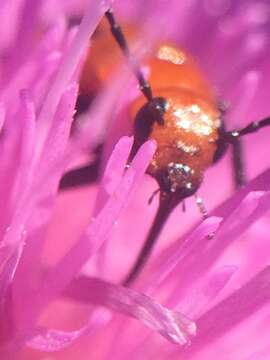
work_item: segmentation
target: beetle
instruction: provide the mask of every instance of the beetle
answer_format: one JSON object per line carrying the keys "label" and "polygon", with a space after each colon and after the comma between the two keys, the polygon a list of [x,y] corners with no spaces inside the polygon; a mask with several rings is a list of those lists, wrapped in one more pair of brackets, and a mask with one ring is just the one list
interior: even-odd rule
{"label": "beetle", "polygon": [[[236,186],[242,186],[244,182],[240,138],[270,124],[270,118],[251,123],[243,128],[230,131],[226,131],[223,119],[224,110],[215,96],[211,86],[205,79],[190,55],[176,46],[165,41],[158,44],[155,48],[154,54],[144,61],[150,70],[150,76],[147,80],[141,70],[141,66],[130,52],[124,32],[116,20],[112,8],[105,12],[105,17],[110,27],[111,33],[119,46],[119,50],[113,50],[110,60],[100,54],[102,43],[93,52],[93,59],[99,62],[87,63],[83,72],[81,84],[82,92],[87,92],[87,83],[92,88],[103,81],[110,72],[117,57],[114,52],[121,50],[127,58],[129,65],[137,79],[142,95],[130,105],[131,118],[134,119],[134,144],[130,158],[132,158],[138,149],[146,140],[151,139],[156,141],[157,149],[147,170],[148,174],[155,178],[159,186],[160,201],[155,218],[142,248],[131,270],[123,282],[124,285],[129,285],[135,280],[149,256],[164,224],[173,208],[188,197],[196,194],[203,180],[203,176],[206,169],[220,159],[230,144],[233,148],[235,177]],[[196,200],[203,217],[207,217],[207,213],[201,199],[197,195]],[[134,35],[132,28],[126,30],[129,37]],[[108,41],[105,36],[105,45]]]}

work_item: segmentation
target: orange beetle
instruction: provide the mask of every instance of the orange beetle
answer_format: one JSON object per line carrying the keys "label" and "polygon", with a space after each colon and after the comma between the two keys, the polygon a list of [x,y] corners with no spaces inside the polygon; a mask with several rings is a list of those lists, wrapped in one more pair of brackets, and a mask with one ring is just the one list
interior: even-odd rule
{"label": "orange beetle", "polygon": [[[211,87],[198,69],[192,58],[184,51],[165,41],[157,45],[152,56],[143,60],[150,70],[149,83],[144,77],[139,66],[130,53],[124,33],[129,40],[135,38],[136,30],[131,26],[123,26],[124,34],[115,19],[111,8],[105,14],[113,36],[118,44],[118,48],[113,46],[106,24],[103,20],[97,31],[92,43],[92,47],[81,76],[80,87],[81,96],[86,97],[92,96],[108,77],[120,59],[121,50],[126,55],[130,66],[138,80],[142,94],[130,107],[130,113],[134,121],[134,143],[131,158],[146,139],[154,139],[157,144],[157,149],[147,171],[152,176],[157,180],[160,188],[160,200],[158,210],[148,235],[134,265],[123,283],[127,286],[135,279],[146,261],[161,230],[172,209],[187,197],[195,194],[202,182],[204,171],[222,155],[230,143],[233,147],[235,179],[238,186],[244,183],[239,137],[256,131],[262,127],[270,125],[270,118],[251,123],[242,129],[226,132],[221,119],[222,113]],[[197,198],[197,203],[205,218],[206,213],[201,199]]]}
{"label": "orange beetle", "polygon": [[[130,273],[124,283],[129,284],[137,275],[147,259],[162,227],[173,207],[182,200],[196,192],[201,183],[205,169],[212,164],[220,150],[218,146],[219,129],[221,128],[220,112],[211,87],[205,79],[192,58],[184,51],[165,41],[158,44],[155,48],[152,56],[144,59],[143,64],[149,67],[149,83],[145,80],[139,66],[133,58],[129,63],[137,78],[143,95],[130,104],[130,114],[134,122],[134,144],[131,155],[131,159],[142,143],[149,139],[155,140],[157,144],[157,150],[146,172],[157,180],[160,188],[160,202],[158,211],[143,247]],[[84,99],[89,99],[106,81],[121,59],[121,49],[130,61],[132,56],[129,51],[125,36],[130,42],[136,37],[136,28],[130,25],[123,25],[123,31],[116,22],[113,14],[111,10],[105,13],[107,24],[103,19],[93,38],[89,56],[86,61],[82,73],[80,83],[80,96]],[[119,47],[114,46],[108,28],[108,23]],[[204,215],[203,205],[199,207]]]}
{"label": "orange beetle", "polygon": [[[221,124],[220,115],[214,95],[210,86],[201,73],[192,58],[184,51],[170,44],[164,42],[157,45],[152,56],[144,60],[150,71],[149,80],[154,96],[152,100],[146,99],[142,96],[130,105],[130,113],[135,122],[135,142],[132,155],[142,143],[148,139],[154,139],[157,143],[157,150],[147,172],[157,179],[162,193],[174,192],[182,199],[196,192],[202,180],[204,170],[212,164],[217,147],[218,130]],[[121,49],[112,43],[107,23],[103,20],[99,26],[93,39],[89,55],[83,69],[80,82],[80,95],[86,97],[93,95],[102,86],[121,59]],[[130,25],[123,25],[123,31],[127,39],[132,41],[136,35],[136,28]],[[155,110],[155,105],[161,103],[163,110],[162,123],[157,119],[161,116]],[[116,22],[112,19],[111,25],[115,26]]]}

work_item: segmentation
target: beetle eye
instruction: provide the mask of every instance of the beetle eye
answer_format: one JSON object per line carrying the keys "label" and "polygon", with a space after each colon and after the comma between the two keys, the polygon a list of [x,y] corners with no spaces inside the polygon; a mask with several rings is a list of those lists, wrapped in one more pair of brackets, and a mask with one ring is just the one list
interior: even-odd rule
{"label": "beetle eye", "polygon": [[167,111],[168,103],[166,99],[162,97],[158,97],[154,98],[151,102],[152,106],[153,104],[154,109],[155,109],[160,112],[165,113]]}
{"label": "beetle eye", "polygon": [[155,119],[160,125],[164,125],[164,121],[163,116],[164,114],[167,110],[168,104],[166,99],[161,97],[155,97],[157,98],[153,98],[153,99],[149,104],[152,110],[150,111],[152,112]]}

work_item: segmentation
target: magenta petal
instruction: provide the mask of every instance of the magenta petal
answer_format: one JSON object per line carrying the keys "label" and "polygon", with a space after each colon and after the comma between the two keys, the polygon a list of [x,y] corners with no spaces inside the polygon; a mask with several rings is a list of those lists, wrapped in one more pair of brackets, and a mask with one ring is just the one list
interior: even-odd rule
{"label": "magenta petal", "polygon": [[0,296],[1,300],[0,305],[0,322],[2,325],[0,331],[0,344],[11,338],[13,334],[14,326],[11,310],[13,303],[12,294],[11,290],[16,271],[23,251],[24,243],[22,242],[18,245],[20,246],[8,245],[0,248]]}
{"label": "magenta petal", "polygon": [[[152,157],[155,150],[154,142],[148,141],[140,149],[114,192],[107,202],[104,207],[79,240],[56,266],[48,272],[42,283],[41,288],[37,294],[35,290],[33,296],[30,289],[24,294],[26,285],[23,287],[19,284],[17,296],[17,324],[20,324],[20,328],[27,329],[31,323],[30,318],[36,317],[38,312],[52,299],[61,293],[68,284],[77,274],[86,261],[90,259],[107,238],[122,209],[126,204],[127,198],[132,189],[137,186],[143,175]],[[22,310],[30,295],[32,299],[31,308],[27,311]],[[33,256],[33,251],[26,252],[27,257]],[[22,272],[21,276],[25,279],[24,267],[22,265]],[[25,261],[27,272],[32,269],[27,267],[29,261]],[[36,242],[33,242],[33,249],[36,249]],[[25,295],[20,296],[21,292]]]}
{"label": "magenta petal", "polygon": [[86,261],[90,259],[104,242],[107,238],[122,209],[126,204],[128,195],[134,187],[138,185],[155,151],[155,146],[152,141],[148,141],[139,150],[126,173],[114,192],[98,215],[91,223],[86,231],[76,244],[71,249],[65,257],[57,264],[55,268],[50,271],[44,284],[44,288],[39,297],[44,300],[49,297],[58,295],[79,271]]}
{"label": "magenta petal", "polygon": [[[55,180],[55,176],[58,183],[60,179],[61,173],[63,172],[65,165],[63,162],[65,152],[69,139],[71,126],[73,121],[74,110],[78,93],[78,83],[72,83],[66,87],[61,97],[60,102],[57,107],[55,116],[53,118],[50,130],[49,130],[47,138],[41,153],[39,162],[37,166],[38,168],[38,177],[35,186],[42,186],[46,177],[51,174],[49,181]],[[48,182],[45,186],[49,188]]]}
{"label": "magenta petal", "polygon": [[119,141],[116,145],[109,159],[100,185],[99,192],[97,196],[96,204],[96,208],[94,214],[98,213],[102,208],[107,200],[108,196],[112,195],[120,181],[124,171],[127,161],[133,142],[133,138],[123,137]]}
{"label": "magenta petal", "polygon": [[[75,104],[78,88],[76,84],[71,84],[65,91],[62,97],[55,116],[53,120],[52,128],[46,143],[44,151],[41,155],[40,163],[36,164],[34,168],[34,177],[30,187],[22,200],[22,204],[17,204],[16,218],[12,219],[14,224],[26,224],[27,231],[26,246],[18,272],[17,276],[16,285],[19,284],[20,291],[17,295],[18,299],[21,299],[21,291],[26,292],[26,290],[31,283],[31,279],[40,265],[40,254],[46,235],[44,227],[47,226],[51,214],[55,196],[60,178],[64,165],[63,158],[70,131],[71,124],[73,119],[73,111]],[[61,159],[61,167],[59,165]]]}
{"label": "magenta petal", "polygon": [[250,355],[250,354],[244,358],[242,359],[245,360],[268,360],[270,351],[270,347],[268,346],[261,349],[260,349],[254,352]]}
{"label": "magenta petal", "polygon": [[31,339],[27,341],[27,346],[36,349],[48,352],[52,352],[59,351],[67,347],[72,345],[76,340],[86,333],[86,328],[78,329],[80,330],[70,331],[70,332],[53,329],[40,328],[36,330],[37,335],[36,335]]}
{"label": "magenta petal", "polygon": [[17,29],[18,19],[20,16],[21,3],[18,1],[11,2],[7,1],[4,1],[1,5],[0,9],[0,13],[1,29],[2,35],[0,41],[0,48],[1,52],[6,49],[10,47],[13,42],[15,38],[17,33]]}
{"label": "magenta petal", "polygon": [[45,100],[43,104],[38,118],[39,126],[39,145],[36,150],[38,155],[44,143],[48,132],[50,128],[51,123],[56,107],[65,88],[71,80],[81,58],[88,44],[89,38],[94,31],[101,17],[106,6],[106,2],[95,1],[91,1],[86,14],[83,19],[78,31],[68,51],[64,56],[64,59],[60,68]]}
{"label": "magenta petal", "polygon": [[[189,283],[193,283],[196,281],[201,281],[202,277],[210,270],[213,265],[223,253],[227,247],[232,246],[232,242],[238,237],[254,222],[259,218],[268,210],[270,205],[268,193],[260,192],[254,192],[256,193],[251,193],[237,205],[233,198],[232,201],[236,207],[235,211],[231,211],[227,213],[224,220],[214,238],[210,240],[203,238],[196,242],[196,246],[193,246],[193,242],[187,244],[187,248],[183,245],[179,250],[179,254],[183,256],[181,262],[178,263],[174,270],[179,278],[179,283],[175,285],[175,290],[178,294],[178,297],[184,291],[188,290]],[[247,217],[238,216],[240,213],[244,214],[245,211]],[[259,179],[259,178],[253,181],[256,183]],[[238,266],[238,262],[232,265]],[[225,206],[229,206],[227,202]],[[198,257],[201,260],[198,262]]]}
{"label": "magenta petal", "polygon": [[198,337],[193,341],[193,346],[197,349],[212,341],[220,336],[225,332],[227,332],[234,326],[244,320],[253,313],[257,311],[270,301],[270,268],[269,266],[265,268],[246,284],[236,291],[230,296],[225,299],[199,318],[197,323],[198,327]]}
{"label": "magenta petal", "polygon": [[269,191],[270,189],[270,169],[267,169],[250,182],[243,188],[237,192],[230,198],[222,204],[216,209],[214,210],[214,214],[218,216],[224,216],[224,214],[230,214],[238,205],[249,192],[254,191]]}
{"label": "magenta petal", "polygon": [[0,103],[0,133],[1,135],[1,131],[4,124],[5,118],[5,107],[3,103]]}
{"label": "magenta petal", "polygon": [[103,309],[98,309],[90,318],[87,325],[77,330],[71,331],[65,331],[53,329],[42,328],[38,328],[35,330],[36,334],[32,338],[27,341],[27,345],[32,348],[37,349],[48,352],[52,352],[61,350],[71,345],[75,342],[82,336],[88,335],[94,333],[102,326],[108,322],[111,317],[110,312]]}
{"label": "magenta petal", "polygon": [[[181,239],[173,244],[160,255],[160,259],[152,266],[150,278],[149,283],[151,286],[149,290],[158,287],[162,282],[166,282],[169,275],[174,272],[176,266],[184,259],[185,255],[189,252],[191,248],[195,249],[198,242],[203,241],[208,235],[216,232],[223,218],[212,217],[207,219],[198,226],[191,234],[186,237],[184,241]],[[173,281],[177,280],[174,277]],[[175,274],[177,277],[177,271]]]}
{"label": "magenta petal", "polygon": [[[17,129],[20,136],[15,137],[16,147],[13,149],[19,151],[20,156],[16,156],[17,161],[10,170],[9,176],[13,175],[13,179],[5,178],[6,183],[1,190],[5,190],[0,201],[6,201],[6,207],[1,216],[3,236],[1,243],[1,266],[0,289],[6,289],[8,284],[12,279],[21,256],[26,234],[23,223],[19,222],[11,224],[15,217],[17,207],[20,207],[23,200],[24,194],[29,188],[31,181],[32,173],[31,164],[33,153],[35,134],[35,117],[33,104],[27,93],[23,92],[21,95],[20,109],[17,115],[21,122],[17,124]],[[9,218],[9,211],[13,210],[13,217]],[[23,185],[23,191],[19,186]],[[8,228],[5,222],[9,223]],[[14,156],[17,155],[15,151]]]}
{"label": "magenta petal", "polygon": [[[233,266],[225,266],[214,271],[214,274],[204,278],[200,283],[190,284],[188,294],[182,295],[180,301],[177,305],[177,309],[178,309],[194,319],[198,318],[202,314],[212,305],[215,299],[231,279],[231,278],[237,270],[237,267]],[[172,299],[179,298],[178,294],[174,293]]]}
{"label": "magenta petal", "polygon": [[[182,345],[189,343],[189,337],[196,335],[196,324],[181,314],[167,309],[152,299],[133,290],[120,286],[115,285],[95,278],[81,278],[73,281],[66,292],[67,295],[80,301],[85,301],[97,305],[102,305],[116,311],[135,318],[139,320],[152,329],[156,331],[169,340],[174,343]],[[43,334],[39,334],[38,339],[33,339],[27,342],[31,346],[48,349],[48,344],[51,348],[51,343],[55,341],[56,343],[50,351],[56,350],[55,347],[67,346],[87,331],[87,327],[69,333],[48,331]],[[92,323],[87,326],[91,329]]]}
{"label": "magenta petal", "polygon": [[[52,356],[58,359],[80,359],[94,356],[98,359],[127,359],[244,360],[269,359],[270,292],[269,245],[270,174],[268,153],[269,127],[242,139],[248,179],[247,185],[236,192],[232,188],[228,156],[207,171],[199,191],[212,216],[189,231],[189,226],[200,220],[191,197],[186,202],[188,211],[184,214],[177,208],[165,226],[153,253],[135,283],[136,291],[101,280],[103,275],[118,279],[133,265],[129,261],[136,256],[133,252],[140,247],[151,224],[158,200],[148,207],[147,198],[156,185],[155,180],[143,175],[155,150],[154,143],[148,142],[141,148],[130,168],[125,166],[132,144],[131,138],[120,138],[130,133],[133,122],[127,119],[131,102],[139,96],[138,85],[129,66],[123,67],[109,79],[83,116],[76,118],[74,132],[70,132],[80,70],[94,31],[106,8],[112,3],[120,24],[132,21],[139,22],[141,34],[135,48],[130,42],[130,50],[140,65],[143,54],[163,38],[188,51],[212,83],[217,98],[231,103],[223,117],[228,130],[269,116],[269,59],[270,4],[265,0],[171,0],[170,5],[164,0],[109,1],[105,0],[2,0],[0,8],[1,35],[0,42],[0,333],[0,357],[4,359],[20,358],[13,350],[22,345],[26,360],[46,357],[45,352],[66,349]],[[101,170],[110,157],[103,179],[83,189],[70,189],[68,194],[58,190],[59,181],[66,167],[92,156],[91,150],[103,143]],[[90,220],[89,207],[93,207],[97,195],[94,217]],[[193,334],[197,333],[189,346],[176,346],[170,342],[189,345],[189,339]],[[142,66],[146,78],[152,69]],[[106,267],[98,267],[95,261],[101,259]],[[171,341],[165,342],[155,331]],[[210,210],[226,199],[215,211]],[[86,269],[89,277],[81,276]],[[124,319],[116,313],[128,315]],[[129,201],[134,190],[137,194]],[[57,212],[53,206],[57,201]]]}
{"label": "magenta petal", "polygon": [[[0,208],[1,221],[0,232],[4,231],[3,227],[7,226],[8,221],[11,222],[10,213],[14,217],[13,211],[20,205],[22,194],[28,189],[32,174],[31,161],[33,153],[33,149],[35,144],[35,114],[33,102],[29,94],[25,91],[23,91],[20,96],[18,108],[16,113],[6,119],[6,127],[4,136],[0,146],[2,155],[1,159],[0,176],[1,187],[0,192],[1,202],[7,206]],[[9,126],[11,121],[15,121],[11,129]],[[4,115],[2,110],[2,116]]]}
{"label": "magenta petal", "polygon": [[[33,104],[26,92],[21,93],[21,107],[18,116],[18,118],[23,122],[17,126],[21,132],[18,146],[20,149],[20,157],[17,157],[17,163],[16,172],[13,173],[14,177],[11,188],[7,190],[5,195],[7,196],[6,201],[10,201],[10,208],[20,205],[22,192],[20,186],[22,185],[24,190],[26,191],[30,185],[32,173],[31,170],[31,164],[33,152],[35,135],[35,117]],[[1,259],[0,282],[0,286],[1,298],[4,299],[4,294],[1,292],[6,290],[13,277],[21,256],[24,245],[26,232],[22,225],[6,228],[1,244]],[[5,218],[3,213],[1,220],[5,223]]]}
{"label": "magenta petal", "polygon": [[[97,197],[93,214],[95,216],[103,207],[108,199],[108,197],[112,195],[120,181],[124,171],[126,167],[127,160],[133,144],[133,138],[129,137],[122,137],[119,141],[114,148],[106,166]],[[97,265],[101,274],[103,270],[105,263],[106,243],[104,243],[97,255]]]}
{"label": "magenta petal", "polygon": [[19,208],[22,195],[23,194],[22,189],[27,190],[31,185],[33,174],[33,155],[35,146],[36,124],[36,120],[35,109],[34,105],[33,100],[28,92],[25,89],[20,95],[22,106],[21,112],[18,116],[22,122],[21,127],[21,131],[20,158],[18,158],[17,170],[18,174],[14,186],[12,197],[13,207],[15,204]]}
{"label": "magenta petal", "polygon": [[7,246],[0,249],[0,259],[1,263],[0,274],[0,295],[2,300],[2,304],[0,304],[2,306],[5,302],[6,291],[11,284],[15,274],[19,261],[20,261],[24,245],[22,242],[20,245],[16,247],[11,245],[12,246]]}
{"label": "magenta petal", "polygon": [[[32,48],[32,44],[36,35],[32,31],[38,27],[38,22],[39,14],[42,4],[34,0],[28,0],[23,3],[20,10],[19,21],[17,25],[16,34],[13,45],[16,50],[13,55],[9,61],[12,65],[12,66],[17,67],[22,64],[31,52]],[[16,56],[18,52],[21,56]]]}

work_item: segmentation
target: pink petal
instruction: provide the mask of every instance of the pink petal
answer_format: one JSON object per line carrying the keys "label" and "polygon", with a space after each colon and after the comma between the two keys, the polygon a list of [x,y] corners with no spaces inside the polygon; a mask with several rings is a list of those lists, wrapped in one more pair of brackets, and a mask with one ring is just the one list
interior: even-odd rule
{"label": "pink petal", "polygon": [[[150,141],[142,146],[117,188],[104,207],[79,240],[56,266],[50,270],[43,280],[38,293],[36,293],[35,287],[31,290],[32,285],[30,281],[25,282],[31,275],[31,271],[36,273],[34,266],[33,261],[29,262],[29,258],[33,257],[33,252],[36,248],[36,238],[35,242],[27,243],[32,246],[25,252],[24,257],[25,261],[21,262],[21,269],[20,276],[16,277],[18,285],[16,289],[16,324],[20,331],[26,332],[28,328],[32,326],[34,320],[40,310],[52,299],[61,293],[68,284],[77,274],[83,265],[98,249],[107,238],[109,233],[122,209],[126,204],[128,195],[134,187],[138,185],[152,157],[155,150],[155,145]],[[31,307],[26,311],[28,301],[30,296],[31,300]],[[30,294],[33,290],[33,295]]]}
{"label": "pink petal", "polygon": [[[92,278],[80,278],[73,281],[66,293],[69,296],[77,298],[77,300],[89,302],[96,305],[103,305],[113,310],[138,319],[153,330],[158,332],[172,342],[178,344],[183,345],[189,343],[189,337],[195,335],[196,331],[196,325],[184,316],[179,313],[171,311],[165,308],[152,299],[133,290],[120,286],[114,285],[98,279]],[[48,331],[29,341],[29,345],[38,348],[54,351],[60,348],[68,346],[87,331],[91,329],[92,323],[87,326],[71,333],[52,331]]]}
{"label": "pink petal", "polygon": [[205,276],[200,283],[191,284],[189,288],[189,293],[185,296],[179,296],[176,292],[170,297],[173,299],[180,298],[181,300],[177,304],[177,309],[186,314],[190,317],[195,318],[202,314],[213,305],[213,302],[215,299],[228,283],[231,279],[234,274],[237,270],[237,267],[233,266],[225,266],[214,270],[214,274],[210,274],[210,276]]}
{"label": "pink petal", "polygon": [[77,33],[67,54],[65,54],[63,62],[50,89],[41,109],[38,120],[39,124],[39,145],[36,150],[36,154],[38,155],[43,146],[48,132],[50,128],[51,122],[57,105],[63,92],[63,91],[70,81],[87,46],[89,38],[94,31],[101,17],[106,6],[103,1],[91,1],[90,5],[85,16],[84,17]]}
{"label": "pink petal", "polygon": [[5,121],[5,117],[6,113],[4,104],[2,103],[0,103],[0,135]]}
{"label": "pink petal", "polygon": [[[34,169],[34,177],[29,190],[25,193],[21,204],[17,204],[17,210],[14,214],[13,224],[26,224],[28,238],[25,252],[23,256],[23,260],[21,265],[23,270],[23,263],[31,264],[29,271],[31,273],[35,272],[35,263],[39,261],[40,252],[46,235],[44,229],[48,222],[51,215],[54,200],[61,174],[63,169],[59,165],[59,160],[62,159],[62,167],[64,167],[63,157],[65,152],[65,148],[68,141],[71,126],[73,118],[73,111],[76,100],[78,88],[76,84],[73,84],[66,89],[58,107],[55,117],[53,121],[52,128],[46,143],[45,150],[42,154],[40,163]],[[20,269],[17,278],[19,282],[21,275],[24,283],[28,276],[24,271],[20,276]],[[38,228],[38,234],[36,231]]]}
{"label": "pink petal", "polygon": [[232,295],[225,299],[198,319],[197,323],[198,331],[198,335],[191,346],[190,351],[194,351],[192,347],[196,350],[208,343],[208,344],[216,338],[227,332],[234,326],[244,320],[254,312],[258,311],[263,306],[270,300],[270,268],[266,266],[260,273],[255,275],[253,279],[239,289],[235,291]]}
{"label": "pink petal", "polygon": [[150,269],[150,279],[147,281],[150,287],[148,291],[153,291],[154,288],[158,288],[164,281],[166,282],[169,275],[175,271],[175,267],[183,260],[186,254],[190,251],[191,246],[194,250],[198,242],[205,241],[208,235],[216,232],[223,218],[211,217],[206,220],[199,225],[191,234],[186,237],[184,241],[180,241],[175,243],[163,252],[160,256],[158,260]]}
{"label": "pink petal", "polygon": [[36,329],[36,335],[32,338],[27,341],[27,345],[32,348],[37,349],[48,352],[53,352],[61,350],[73,344],[82,336],[88,335],[94,333],[102,326],[107,322],[108,322],[111,317],[108,311],[102,310],[104,309],[99,309],[91,316],[87,324],[83,327],[77,330],[71,331],[63,331],[54,329],[40,328]]}
{"label": "pink petal", "polygon": [[103,207],[108,197],[112,195],[120,181],[123,174],[128,157],[133,143],[133,139],[128,137],[122,137],[116,145],[108,161],[99,189],[96,202],[96,208],[94,214],[99,212]]}
{"label": "pink petal", "polygon": [[90,259],[107,238],[110,231],[118,217],[122,209],[126,204],[128,195],[138,183],[142,177],[152,157],[155,150],[155,145],[151,142],[146,142],[141,148],[135,157],[129,168],[126,172],[122,180],[114,192],[96,218],[92,222],[85,233],[69,252],[56,266],[48,275],[44,285],[44,290],[40,292],[44,294],[40,297],[44,299],[47,295],[51,296],[60,292],[71,280],[77,274],[84,263]]}

